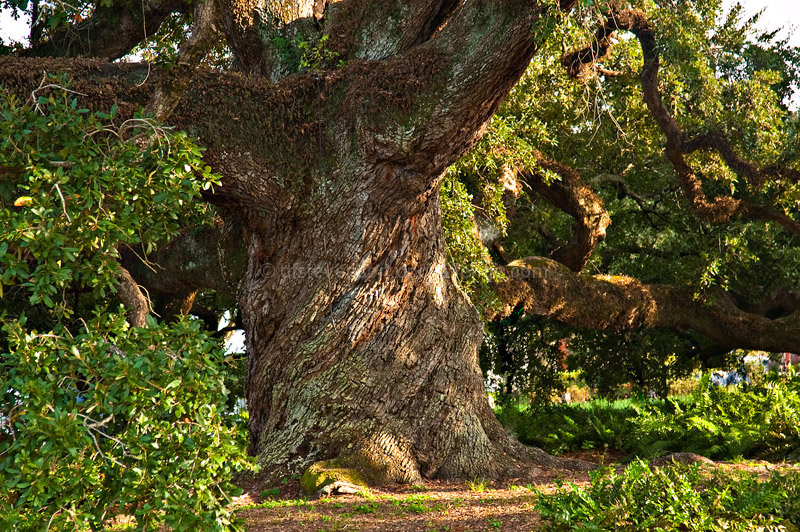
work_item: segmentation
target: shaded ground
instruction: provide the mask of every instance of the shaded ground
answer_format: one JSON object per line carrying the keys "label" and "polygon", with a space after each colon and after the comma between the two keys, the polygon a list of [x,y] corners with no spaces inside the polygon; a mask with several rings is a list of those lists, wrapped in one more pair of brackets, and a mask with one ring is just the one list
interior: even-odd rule
{"label": "shaded ground", "polygon": [[[582,472],[546,471],[543,475],[530,479],[510,479],[500,482],[481,482],[479,478],[471,482],[426,481],[424,486],[391,486],[372,490],[367,496],[345,495],[311,501],[298,498],[298,481],[288,479],[284,484],[270,491],[253,486],[236,502],[243,506],[238,515],[245,517],[250,531],[370,531],[393,532],[434,531],[450,532],[471,531],[522,531],[539,530],[543,525],[533,508],[536,499],[535,488],[548,493],[554,491],[561,482],[582,485],[588,484],[588,473]],[[765,479],[771,470],[798,467],[765,462],[748,461],[735,464],[721,464],[720,467],[763,472]],[[602,454],[596,451],[583,451],[576,453],[568,453],[569,457],[610,464],[620,459],[621,453]]]}

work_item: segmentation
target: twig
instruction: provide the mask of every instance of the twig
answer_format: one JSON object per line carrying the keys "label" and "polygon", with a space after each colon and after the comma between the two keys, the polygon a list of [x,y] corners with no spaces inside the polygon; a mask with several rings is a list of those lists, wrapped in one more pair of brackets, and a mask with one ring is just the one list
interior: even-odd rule
{"label": "twig", "polygon": [[65,199],[61,191],[58,183],[57,182],[54,186],[54,187],[57,191],[60,197],[62,204],[62,208],[65,215],[68,221],[70,224],[72,220],[67,212]]}
{"label": "twig", "polygon": [[36,93],[42,90],[50,88],[54,88],[63,90],[63,91],[82,96],[87,97],[88,95],[75,91],[66,88],[58,84],[52,83],[45,85],[48,75],[46,71],[43,72],[44,75],[43,78],[38,87],[31,92],[31,98],[35,105],[35,111],[40,113],[43,115],[45,114],[42,110],[37,100]]}

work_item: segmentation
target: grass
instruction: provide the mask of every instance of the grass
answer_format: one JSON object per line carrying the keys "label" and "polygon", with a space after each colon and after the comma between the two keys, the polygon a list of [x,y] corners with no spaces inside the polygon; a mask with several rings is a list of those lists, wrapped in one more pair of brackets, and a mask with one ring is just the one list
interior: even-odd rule
{"label": "grass", "polygon": [[392,504],[402,510],[402,511],[419,514],[438,511],[441,511],[441,505],[437,504],[430,506],[426,503],[432,499],[431,496],[424,494],[413,494],[402,498],[393,498],[389,499]]}
{"label": "grass", "polygon": [[[763,466],[745,465],[750,473],[726,465],[718,470],[683,466],[654,469],[637,460],[620,473],[606,467],[594,473],[588,483],[586,473],[568,472],[558,479],[546,479],[526,485],[520,482],[485,493],[473,491],[467,482],[438,483],[432,492],[403,492],[376,490],[369,499],[359,496],[326,498],[311,502],[304,499],[273,501],[251,506],[245,517],[252,528],[274,531],[307,530],[311,531],[400,529],[419,532],[448,529],[484,531],[499,530],[724,530],[792,530],[800,515],[800,469],[785,465],[778,468],[783,474],[759,483],[758,474],[764,479]],[[681,523],[688,523],[689,528],[680,528]]]}
{"label": "grass", "polygon": [[467,484],[472,491],[477,492],[485,492],[489,483],[487,479],[480,478],[476,478],[471,481],[468,481]]}
{"label": "grass", "polygon": [[256,503],[242,506],[239,510],[260,509],[269,509],[287,507],[302,507],[314,510],[316,505],[307,499],[302,498],[302,499],[269,500],[264,501],[260,503]]}

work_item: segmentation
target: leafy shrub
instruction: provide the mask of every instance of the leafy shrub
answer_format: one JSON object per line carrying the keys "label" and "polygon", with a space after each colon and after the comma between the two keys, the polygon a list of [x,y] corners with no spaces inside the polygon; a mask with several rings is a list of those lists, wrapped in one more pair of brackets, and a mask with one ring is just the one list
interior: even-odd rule
{"label": "leafy shrub", "polygon": [[660,531],[683,530],[786,530],[785,524],[794,529],[800,521],[800,474],[794,472],[784,476],[776,474],[768,481],[761,483],[754,474],[735,475],[716,472],[710,475],[704,473],[695,465],[651,469],[645,462],[635,461],[630,464],[621,475],[615,475],[609,468],[592,472],[590,486],[585,490],[573,484],[568,491],[562,490],[550,495],[537,491],[538,497],[536,507],[548,524],[549,530],[649,530]]}
{"label": "leafy shrub", "polygon": [[652,457],[674,452],[692,452],[716,459],[732,459],[738,457],[777,459],[797,459],[800,454],[800,376],[770,375],[760,385],[743,388],[710,386],[708,376],[702,377],[690,395],[659,400],[595,400],[584,403],[557,404],[505,405],[496,410],[499,420],[524,443],[537,446],[554,453],[595,448],[616,448],[634,456]]}
{"label": "leafy shrub", "polygon": [[[183,133],[166,130],[145,116],[122,120],[114,109],[107,113],[82,110],[68,92],[55,89],[46,96],[41,91],[34,106],[27,105],[0,91],[0,213],[2,236],[0,243],[0,309],[17,316],[24,311],[29,317],[48,324],[72,317],[95,304],[104,305],[113,292],[119,275],[119,247],[126,246],[149,254],[157,244],[177,235],[182,224],[191,219],[199,222],[211,218],[208,206],[200,200],[200,193],[218,180],[202,162],[200,149]],[[77,306],[72,293],[83,296]],[[67,85],[66,80],[51,79]]]}
{"label": "leafy shrub", "polygon": [[0,530],[73,530],[84,524],[99,530],[105,521],[119,513],[134,515],[139,529],[155,529],[162,522],[176,529],[224,529],[232,524],[231,511],[223,504],[235,490],[229,479],[248,465],[240,430],[215,406],[226,399],[223,359],[217,344],[200,331],[197,323],[186,321],[163,327],[128,329],[121,313],[96,317],[74,338],[64,328],[42,335],[24,328],[24,321],[4,326],[11,345],[0,367],[3,401],[0,406],[10,416],[0,444],[0,475],[5,479],[0,489]]}
{"label": "leafy shrub", "polygon": [[167,242],[187,219],[201,224],[212,216],[199,194],[217,179],[202,162],[200,150],[185,134],[165,129],[144,116],[121,120],[113,109],[108,114],[81,109],[61,78],[50,78],[28,106],[0,90],[0,301],[0,530],[99,530],[120,513],[134,516],[137,529],[153,530],[164,524],[178,530],[224,530],[236,527],[228,503],[235,490],[229,481],[234,473],[248,466],[239,418],[218,408],[226,403],[227,362],[217,341],[202,332],[197,322],[158,323],[149,315],[146,328],[129,328],[116,293],[120,275],[119,250],[123,245],[149,254],[156,242]]}
{"label": "leafy shrub", "polygon": [[633,427],[633,419],[640,413],[633,400],[610,401],[602,399],[581,403],[533,403],[529,406],[511,405],[498,408],[497,415],[502,424],[516,435],[521,442],[539,447],[554,453],[583,449],[602,448],[610,448],[623,449]]}
{"label": "leafy shrub", "polygon": [[708,376],[704,377],[687,402],[683,404],[670,400],[670,408],[647,408],[636,419],[627,446],[628,451],[643,456],[649,456],[679,451],[693,452],[717,459],[727,459],[739,456],[778,459],[796,459],[800,454],[800,377],[794,375],[787,377],[772,375],[759,385],[746,388],[725,388],[709,385]]}

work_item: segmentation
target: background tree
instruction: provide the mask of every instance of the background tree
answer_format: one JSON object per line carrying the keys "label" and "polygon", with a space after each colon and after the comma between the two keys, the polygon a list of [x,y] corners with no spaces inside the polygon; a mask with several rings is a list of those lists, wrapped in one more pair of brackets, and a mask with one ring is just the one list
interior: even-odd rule
{"label": "background tree", "polygon": [[[787,95],[796,57],[781,43],[747,44],[733,16],[716,29],[717,2],[681,2],[664,10],[655,2],[623,3],[499,1],[268,2],[264,5],[209,0],[194,7],[155,2],[146,10],[115,3],[113,17],[102,6],[82,8],[42,31],[32,46],[0,61],[0,81],[22,100],[41,85],[41,71],[67,73],[71,89],[93,110],[118,106],[121,121],[141,107],[191,135],[205,150],[203,159],[222,181],[202,198],[215,207],[219,222],[197,230],[189,220],[180,236],[143,253],[136,244],[121,250],[118,274],[133,296],[118,290],[132,325],[141,325],[138,302],[147,294],[164,321],[188,312],[212,321],[225,305],[211,295],[233,294],[247,339],[250,449],[271,476],[298,471],[314,461],[335,458],[360,469],[372,482],[416,481],[421,477],[469,477],[521,472],[531,464],[568,465],[510,440],[487,406],[476,355],[484,327],[474,302],[488,319],[516,308],[575,327],[613,332],[663,327],[715,346],[799,351],[796,266],[797,167],[795,118],[778,98]],[[58,54],[116,59],[192,19],[192,32],[159,66],[21,57]],[[522,81],[479,148],[446,174],[446,169],[475,145],[492,116],[520,77]],[[761,284],[755,285],[740,257],[758,257]],[[467,266],[456,279],[451,266]],[[216,69],[203,65],[210,52]]]}

